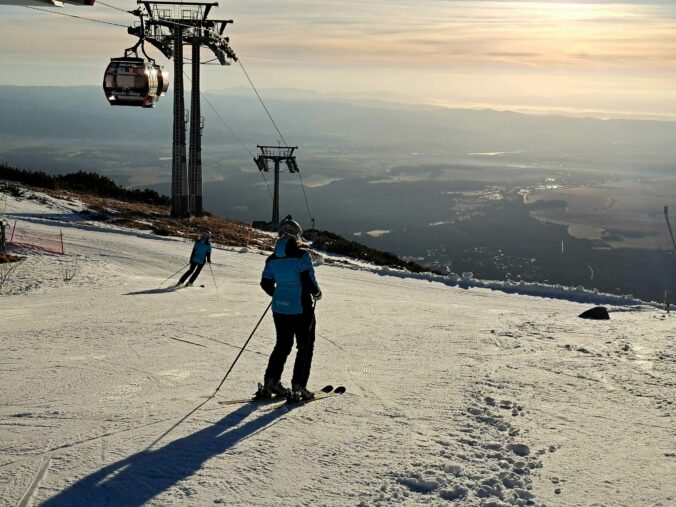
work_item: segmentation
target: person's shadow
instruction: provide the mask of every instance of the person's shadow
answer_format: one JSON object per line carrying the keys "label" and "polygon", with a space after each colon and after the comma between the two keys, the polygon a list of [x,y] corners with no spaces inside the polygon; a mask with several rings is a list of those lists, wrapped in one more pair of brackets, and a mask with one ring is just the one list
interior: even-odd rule
{"label": "person's shadow", "polygon": [[228,450],[240,441],[265,428],[288,411],[273,409],[239,427],[235,427],[257,409],[256,404],[247,404],[210,426],[187,436],[174,441],[156,450],[145,450],[109,465],[81,479],[41,505],[49,507],[81,505],[96,506],[140,506],[185,478],[191,476],[209,459]]}
{"label": "person's shadow", "polygon": [[123,295],[142,295],[159,294],[163,294],[173,292],[179,289],[175,286],[171,285],[171,286],[162,287],[151,289],[127,293]]}

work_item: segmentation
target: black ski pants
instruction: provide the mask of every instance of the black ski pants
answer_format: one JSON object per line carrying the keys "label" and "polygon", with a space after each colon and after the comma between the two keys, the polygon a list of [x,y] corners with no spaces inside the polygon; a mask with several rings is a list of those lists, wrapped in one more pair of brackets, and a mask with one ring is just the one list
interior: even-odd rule
{"label": "black ski pants", "polygon": [[292,349],[295,335],[297,351],[292,379],[292,383],[306,388],[309,377],[313,354],[315,338],[315,320],[314,311],[301,314],[289,314],[273,313],[276,332],[276,344],[270,357],[265,376],[266,378],[280,379],[283,371],[286,360]]}
{"label": "black ski pants", "polygon": [[192,274],[188,284],[193,284],[199,275],[201,271],[204,266],[204,263],[201,264],[191,261],[189,270],[181,277],[177,285],[183,284],[188,277]]}

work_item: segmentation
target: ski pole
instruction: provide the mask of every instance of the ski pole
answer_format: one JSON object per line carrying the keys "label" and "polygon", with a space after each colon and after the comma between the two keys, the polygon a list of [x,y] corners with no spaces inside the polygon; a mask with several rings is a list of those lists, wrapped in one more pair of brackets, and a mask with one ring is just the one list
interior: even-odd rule
{"label": "ski pole", "polygon": [[217,292],[218,292],[218,286],[217,286],[215,278],[211,264],[211,262],[209,262],[209,266],[213,281]]}
{"label": "ski pole", "polygon": [[270,308],[273,302],[271,301],[256,325],[235,359],[219,385],[216,390],[214,394],[219,391],[221,387],[230,373],[240,357],[246,348],[249,342],[254,335],[260,324]]}
{"label": "ski pole", "polygon": [[162,285],[175,276],[180,272],[186,268],[189,264],[189,263],[182,267],[176,272],[166,279],[160,284],[160,286]]}

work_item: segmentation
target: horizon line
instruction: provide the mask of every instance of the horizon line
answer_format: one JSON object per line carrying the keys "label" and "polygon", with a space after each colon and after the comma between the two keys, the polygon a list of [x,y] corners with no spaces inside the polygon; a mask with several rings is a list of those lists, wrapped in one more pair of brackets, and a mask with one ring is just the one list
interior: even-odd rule
{"label": "horizon line", "polygon": [[[389,97],[383,98],[375,98],[370,95],[381,93],[377,91],[354,92],[341,94],[294,87],[261,87],[260,90],[266,90],[270,92],[292,92],[304,95],[310,93],[320,98],[347,101],[363,101],[378,102],[408,106],[421,106],[452,110],[477,111],[489,111],[501,113],[511,113],[529,116],[551,116],[564,118],[591,119],[602,121],[616,120],[629,121],[672,123],[676,122],[676,113],[656,113],[618,110],[607,110],[565,107],[561,106],[543,106],[519,104],[497,104],[469,102],[453,102],[442,100],[424,101],[403,96],[395,97],[388,93]],[[91,84],[62,85],[56,84],[45,85],[0,83],[0,88],[6,87],[25,88],[99,88],[99,86]],[[244,85],[234,87],[203,90],[203,93],[233,92],[248,89]],[[277,95],[277,99],[289,98]]]}

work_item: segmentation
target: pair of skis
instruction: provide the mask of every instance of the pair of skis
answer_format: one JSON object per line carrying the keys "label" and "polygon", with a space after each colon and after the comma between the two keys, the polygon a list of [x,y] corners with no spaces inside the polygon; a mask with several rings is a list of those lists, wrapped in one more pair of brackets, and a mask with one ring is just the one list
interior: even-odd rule
{"label": "pair of skis", "polygon": [[267,399],[253,399],[249,398],[245,399],[227,400],[217,402],[222,405],[231,405],[251,403],[266,405],[271,405],[270,410],[287,406],[293,406],[302,405],[310,402],[345,393],[346,389],[343,385],[335,388],[331,385],[327,385],[321,389],[313,392],[314,397],[304,400],[300,400],[296,402],[289,402],[285,396],[277,396]]}

